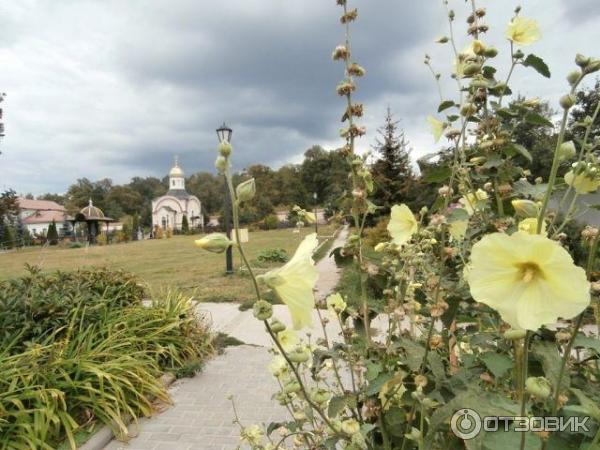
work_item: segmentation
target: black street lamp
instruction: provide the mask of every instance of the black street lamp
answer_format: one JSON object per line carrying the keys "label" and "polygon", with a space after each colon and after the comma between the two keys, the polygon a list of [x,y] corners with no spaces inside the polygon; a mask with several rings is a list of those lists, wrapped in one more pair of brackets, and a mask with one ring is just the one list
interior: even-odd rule
{"label": "black street lamp", "polygon": [[317,192],[315,192],[313,193],[314,205],[315,224],[315,233],[319,234],[318,233],[318,225],[317,206]]}
{"label": "black street lamp", "polygon": [[221,127],[216,130],[218,138],[220,143],[224,141],[229,142],[231,142],[231,136],[233,132],[233,130],[227,126],[224,122],[221,126]]}
{"label": "black street lamp", "polygon": [[[225,202],[224,209],[224,224],[226,235],[230,240],[232,236],[231,210],[232,206],[230,194],[227,183],[226,177],[225,176],[224,189],[224,198]],[[220,143],[225,141],[230,143],[233,130],[224,123],[216,131]],[[233,274],[233,264],[232,245],[226,251],[226,274],[228,275]]]}

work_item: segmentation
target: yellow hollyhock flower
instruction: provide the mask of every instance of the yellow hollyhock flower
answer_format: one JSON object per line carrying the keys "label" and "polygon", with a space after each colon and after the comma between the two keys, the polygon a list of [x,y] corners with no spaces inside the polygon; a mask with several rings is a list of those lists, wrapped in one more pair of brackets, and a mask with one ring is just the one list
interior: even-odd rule
{"label": "yellow hollyhock flower", "polygon": [[240,436],[241,440],[247,442],[253,446],[256,446],[260,444],[265,435],[263,429],[258,425],[251,425],[253,426],[244,427],[241,432]]}
{"label": "yellow hollyhock flower", "polygon": [[516,44],[524,46],[532,44],[539,40],[541,36],[540,28],[535,20],[525,18],[518,16],[513,19],[509,24],[506,31],[506,37],[511,41]]}
{"label": "yellow hollyhock flower", "polygon": [[452,238],[457,241],[462,241],[465,237],[468,226],[468,220],[459,220],[450,223],[449,228],[449,232]]}
{"label": "yellow hollyhock flower", "polygon": [[427,118],[428,123],[430,124],[431,130],[432,133],[434,138],[434,142],[437,143],[440,139],[442,135],[445,128],[445,124],[431,115],[430,114]]}
{"label": "yellow hollyhock flower", "polygon": [[471,215],[476,211],[482,210],[484,206],[484,202],[489,198],[488,193],[479,188],[475,193],[469,193],[459,199],[459,202],[469,215]]}
{"label": "yellow hollyhock flower", "polygon": [[589,176],[584,172],[576,176],[572,170],[565,174],[564,179],[566,184],[573,187],[578,194],[583,194],[587,193],[594,192],[600,187],[600,180]]}
{"label": "yellow hollyhock flower", "polygon": [[400,246],[407,242],[418,229],[418,223],[410,209],[404,204],[399,205],[394,205],[391,209],[390,221],[387,227],[387,229],[391,236],[393,243]]}
{"label": "yellow hollyhock flower", "polygon": [[[519,222],[518,226],[518,230],[533,235],[537,234],[537,228],[538,222],[537,218],[528,218]],[[543,222],[541,232],[541,234],[546,235],[546,224],[547,223]]]}
{"label": "yellow hollyhock flower", "polygon": [[342,312],[346,309],[347,305],[340,293],[334,293],[336,294],[329,295],[326,300],[327,307],[332,310],[338,313]]}
{"label": "yellow hollyhock flower", "polygon": [[290,311],[294,328],[298,329],[312,324],[312,313],[315,303],[313,289],[318,278],[318,273],[311,255],[318,244],[316,232],[306,236],[291,259],[282,267],[272,270],[257,278],[275,291],[278,297],[286,304]]}
{"label": "yellow hollyhock flower", "polygon": [[555,323],[559,317],[570,319],[583,311],[590,304],[590,285],[582,268],[575,266],[569,253],[556,242],[542,235],[532,235],[521,232],[517,232],[510,236],[502,233],[494,233],[486,236],[473,246],[470,267],[467,276],[471,294],[476,301],[486,304],[499,312],[503,320],[516,329],[537,330],[543,325]]}
{"label": "yellow hollyhock flower", "polygon": [[277,334],[277,339],[285,352],[289,352],[295,349],[300,343],[300,339],[297,333],[292,330],[287,329],[282,331]]}

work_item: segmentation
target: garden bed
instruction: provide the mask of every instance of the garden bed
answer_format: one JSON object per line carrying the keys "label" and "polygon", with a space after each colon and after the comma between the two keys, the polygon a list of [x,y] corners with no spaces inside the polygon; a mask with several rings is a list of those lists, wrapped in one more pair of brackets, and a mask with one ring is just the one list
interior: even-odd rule
{"label": "garden bed", "polygon": [[211,335],[207,325],[196,316],[193,301],[177,292],[167,292],[152,299],[149,305],[142,305],[145,295],[136,278],[126,273],[104,270],[65,272],[42,274],[32,268],[25,277],[0,283],[0,414],[4,420],[0,423],[0,448],[51,449],[63,444],[65,448],[76,448],[80,436],[98,424],[107,424],[117,436],[126,437],[128,420],[154,414],[156,401],[169,402],[169,396],[160,378],[166,371],[181,376],[194,374],[212,352]]}

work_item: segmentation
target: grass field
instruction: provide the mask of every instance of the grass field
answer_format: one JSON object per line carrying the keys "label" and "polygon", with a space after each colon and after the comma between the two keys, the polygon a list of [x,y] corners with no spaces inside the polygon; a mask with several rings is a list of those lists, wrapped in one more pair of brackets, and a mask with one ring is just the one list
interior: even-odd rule
{"label": "grass field", "polygon": [[[123,269],[135,273],[152,289],[175,286],[203,301],[243,301],[251,299],[253,293],[250,278],[237,270],[241,264],[239,257],[234,250],[234,259],[235,275],[225,276],[225,254],[214,254],[196,248],[192,242],[200,236],[194,236],[176,236],[170,239],[150,240],[105,246],[71,249],[55,247],[35,247],[0,254],[0,279],[11,278],[25,273],[25,263],[40,266],[43,271],[66,270],[93,266]],[[306,227],[298,234],[293,233],[291,229],[250,232],[250,242],[245,245],[250,261],[254,264],[260,250],[272,248],[284,248],[291,258],[302,237],[312,232],[312,228]],[[335,231],[333,226],[323,226],[319,229],[320,243]]]}

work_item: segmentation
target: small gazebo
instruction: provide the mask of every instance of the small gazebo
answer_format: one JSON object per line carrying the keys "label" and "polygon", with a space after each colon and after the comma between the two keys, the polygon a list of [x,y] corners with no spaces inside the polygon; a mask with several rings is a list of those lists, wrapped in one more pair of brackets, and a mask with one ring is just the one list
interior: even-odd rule
{"label": "small gazebo", "polygon": [[84,207],[79,213],[75,214],[73,219],[69,220],[72,224],[75,230],[75,224],[79,222],[85,222],[87,225],[87,239],[90,244],[95,244],[97,235],[101,232],[101,224],[105,222],[108,233],[108,224],[117,220],[105,216],[103,212],[100,208],[94,206],[91,197],[88,206]]}

